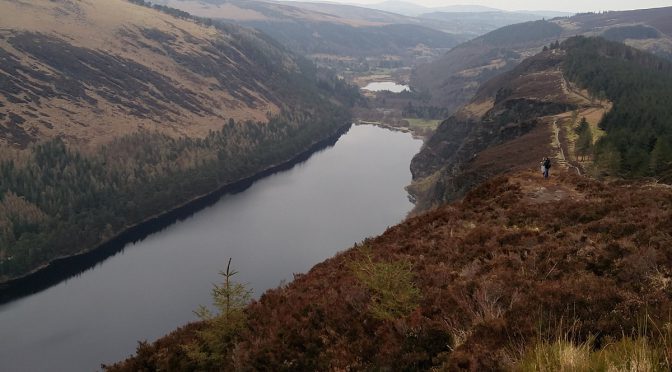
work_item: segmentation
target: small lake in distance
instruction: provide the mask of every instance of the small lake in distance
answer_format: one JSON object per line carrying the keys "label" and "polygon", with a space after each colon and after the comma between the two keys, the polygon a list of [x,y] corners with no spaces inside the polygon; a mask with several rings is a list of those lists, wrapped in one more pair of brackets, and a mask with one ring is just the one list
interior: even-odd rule
{"label": "small lake in distance", "polygon": [[399,93],[405,90],[410,90],[408,85],[401,85],[394,82],[371,82],[361,89],[363,90],[374,91],[389,91],[395,93]]}
{"label": "small lake in distance", "polygon": [[132,354],[139,340],[153,340],[196,318],[193,312],[200,304],[209,305],[212,284],[221,282],[218,272],[225,269],[229,257],[238,273],[236,280],[249,284],[257,296],[267,289],[276,287],[284,280],[291,280],[294,273],[306,273],[312,266],[368,237],[381,234],[388,227],[399,223],[413,207],[404,188],[412,180],[408,165],[423,143],[407,133],[395,132],[369,125],[354,126],[331,147],[318,152],[290,169],[261,179],[240,193],[225,195],[213,204],[180,221],[137,242],[127,244],[121,252],[101,262],[94,267],[37,293],[0,306],[0,371],[92,371],[100,369],[100,364],[116,362]]}

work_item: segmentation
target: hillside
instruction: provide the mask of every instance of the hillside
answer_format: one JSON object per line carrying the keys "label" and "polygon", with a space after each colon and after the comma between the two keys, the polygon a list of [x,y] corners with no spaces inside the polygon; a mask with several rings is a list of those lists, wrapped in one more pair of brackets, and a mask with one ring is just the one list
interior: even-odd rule
{"label": "hillside", "polygon": [[9,121],[2,128],[2,141],[23,148],[36,141],[63,135],[74,145],[100,145],[119,135],[141,127],[173,135],[204,136],[211,130],[219,129],[224,119],[265,121],[267,112],[278,114],[283,103],[278,93],[268,82],[274,72],[265,68],[260,69],[247,53],[253,48],[268,50],[267,58],[280,61],[278,70],[299,71],[297,61],[269,41],[252,31],[232,28],[227,32],[204,26],[121,1],[84,3],[67,1],[38,1],[29,3],[4,1],[0,4],[3,14],[1,43],[3,83],[0,98],[2,118]]}
{"label": "hillside", "polygon": [[415,68],[411,78],[411,84],[413,88],[430,96],[430,104],[446,108],[451,112],[470,101],[480,85],[494,76],[511,69],[526,58],[541,51],[542,47],[555,41],[578,35],[593,36],[600,36],[617,41],[622,41],[631,46],[668,58],[672,55],[672,32],[669,26],[672,22],[672,7],[655,9],[581,14],[566,18],[557,18],[546,21],[536,21],[506,26],[453,48],[440,58]]}
{"label": "hillside", "polygon": [[0,1],[0,164],[0,282],[28,273],[59,257],[80,253],[108,240],[126,228],[222,186],[293,158],[316,142],[330,136],[350,122],[347,104],[358,97],[357,91],[335,77],[318,72],[313,65],[260,32],[231,25],[210,26],[183,13],[165,8],[161,11],[121,0],[59,1],[38,0],[29,2]]}
{"label": "hillside", "polygon": [[424,21],[416,18],[355,6],[325,3],[294,2],[286,3],[257,0],[212,0],[204,2],[188,0],[163,0],[159,2],[183,10],[198,16],[231,22],[258,29],[271,35],[283,44],[302,54],[309,55],[328,54],[334,58],[355,57],[378,57],[383,54],[411,56],[419,45],[432,49],[438,48],[444,51],[464,40],[461,36],[444,33],[430,21]]}
{"label": "hillside", "polygon": [[[648,363],[653,371],[669,369],[669,349],[653,340],[670,335],[664,326],[671,308],[669,258],[672,189],[650,185],[607,185],[563,172],[546,182],[535,172],[521,172],[489,181],[468,194],[464,200],[411,219],[320,264],[304,275],[298,275],[292,283],[265,293],[245,310],[246,322],[235,342],[225,343],[224,354],[204,366],[188,350],[207,344],[200,336],[209,323],[191,324],[152,344],[141,343],[136,356],[118,365],[109,367],[109,371],[234,369],[314,370],[375,369],[414,370],[519,370],[525,359],[534,359],[536,348],[565,339],[562,350],[582,358],[578,345],[591,339],[587,350],[604,348],[605,365],[620,371],[635,363]],[[645,347],[631,348],[647,336],[651,337]],[[550,360],[546,370],[558,370]]]}
{"label": "hillside", "polygon": [[[414,181],[409,190],[417,199],[416,209],[421,210],[458,198],[475,185],[495,175],[517,170],[534,168],[543,156],[552,156],[559,162],[596,175],[609,175],[630,178],[653,176],[669,182],[672,159],[669,135],[672,115],[669,104],[672,100],[672,63],[621,44],[594,38],[571,38],[554,48],[527,59],[513,69],[483,84],[471,102],[441,124],[411,164]],[[592,162],[579,162],[576,133],[580,118],[587,118],[593,137],[581,159],[588,155]],[[545,146],[552,141],[559,147],[551,153]],[[563,151],[558,143],[565,142]]]}

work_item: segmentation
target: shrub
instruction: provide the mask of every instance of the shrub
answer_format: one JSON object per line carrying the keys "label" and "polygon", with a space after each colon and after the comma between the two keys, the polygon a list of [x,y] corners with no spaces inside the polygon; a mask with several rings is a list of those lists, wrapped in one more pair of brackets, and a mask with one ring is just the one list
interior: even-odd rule
{"label": "shrub", "polygon": [[357,279],[369,290],[371,298],[368,309],[374,318],[384,320],[389,320],[409,315],[413,310],[419,306],[420,291],[413,281],[413,274],[410,261],[402,260],[387,262],[374,262],[371,255],[366,251],[362,260],[353,263],[352,268]]}

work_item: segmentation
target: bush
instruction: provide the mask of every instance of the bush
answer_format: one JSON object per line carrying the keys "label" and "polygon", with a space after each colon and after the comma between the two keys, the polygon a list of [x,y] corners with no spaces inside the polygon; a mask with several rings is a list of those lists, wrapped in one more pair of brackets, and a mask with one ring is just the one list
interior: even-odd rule
{"label": "bush", "polygon": [[363,259],[352,264],[352,268],[357,279],[369,290],[371,298],[368,309],[373,317],[382,320],[389,320],[409,315],[413,310],[419,306],[420,291],[413,281],[413,274],[410,261],[402,260],[387,262],[374,262],[370,253],[365,253]]}

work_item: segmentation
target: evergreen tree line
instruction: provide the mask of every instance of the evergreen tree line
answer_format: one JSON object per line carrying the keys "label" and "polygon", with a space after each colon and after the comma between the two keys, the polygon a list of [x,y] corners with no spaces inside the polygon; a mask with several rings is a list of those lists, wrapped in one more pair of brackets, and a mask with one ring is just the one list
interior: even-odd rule
{"label": "evergreen tree line", "polygon": [[563,69],[569,80],[576,82],[598,98],[605,98],[613,102],[613,107],[605,116],[599,124],[600,128],[606,131],[607,135],[598,139],[593,151],[596,166],[602,173],[627,177],[642,177],[651,176],[668,181],[672,181],[672,63],[648,53],[636,50],[620,43],[610,42],[600,38],[575,37],[565,41],[562,46],[567,53]]}
{"label": "evergreen tree line", "polygon": [[[229,35],[227,39],[235,49],[254,63],[257,70],[263,72],[265,86],[276,98],[275,102],[281,109],[278,115],[269,118],[267,123],[224,121],[221,128],[202,138],[175,138],[156,132],[141,131],[118,138],[92,153],[84,153],[68,146],[59,138],[37,145],[11,156],[3,156],[0,160],[0,282],[26,273],[58,257],[74,254],[94,247],[128,227],[191,199],[290,159],[351,121],[349,107],[362,99],[358,89],[327,72],[320,70],[306,58],[290,53],[267,35],[232,25],[206,22]],[[204,20],[141,0],[130,1],[202,23]]]}
{"label": "evergreen tree line", "polygon": [[584,116],[575,130],[575,131],[578,136],[576,142],[576,151],[581,160],[585,160],[585,157],[591,154],[593,149],[593,139],[592,132],[588,123]]}
{"label": "evergreen tree line", "polygon": [[448,110],[444,107],[433,106],[419,105],[413,105],[412,101],[408,101],[407,105],[403,108],[402,112],[402,116],[407,118],[430,119],[441,119],[445,118],[449,116]]}
{"label": "evergreen tree line", "polygon": [[59,256],[74,254],[92,248],[130,226],[198,196],[240,179],[253,175],[263,169],[287,160],[303,151],[314,142],[350,122],[349,113],[344,107],[324,102],[310,110],[288,112],[270,119],[268,123],[227,121],[219,130],[210,132],[205,138],[175,138],[156,132],[142,131],[121,137],[106,145],[93,154],[84,154],[69,147],[59,138],[34,146],[16,157],[0,160],[0,280],[19,276]]}

